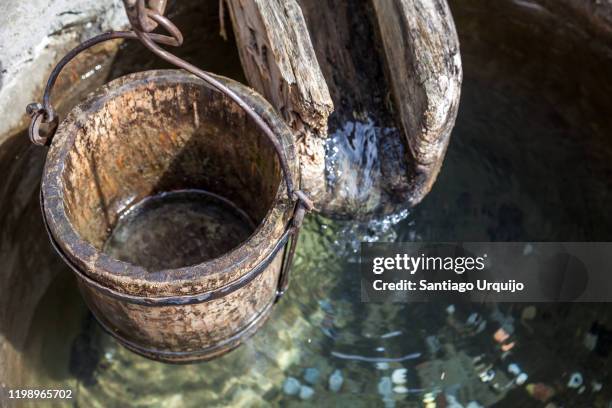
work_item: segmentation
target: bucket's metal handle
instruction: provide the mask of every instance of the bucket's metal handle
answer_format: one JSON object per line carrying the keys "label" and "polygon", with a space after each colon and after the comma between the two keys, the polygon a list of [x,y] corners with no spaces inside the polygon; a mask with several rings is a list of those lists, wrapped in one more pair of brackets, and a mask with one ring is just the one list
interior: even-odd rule
{"label": "bucket's metal handle", "polygon": [[[58,118],[50,102],[51,93],[58,77],[64,67],[73,59],[82,52],[87,49],[102,42],[117,39],[130,39],[137,40],[139,39],[135,32],[131,31],[113,31],[98,35],[83,42],[68,52],[56,65],[51,72],[45,86],[42,103],[35,102],[29,104],[26,108],[26,112],[31,118],[31,123],[29,129],[29,136],[32,143],[36,145],[44,146],[50,144],[58,125]],[[181,33],[170,23],[169,27],[172,31],[168,31],[173,35],[171,36],[150,33],[149,35],[154,41],[172,46],[181,46],[183,39]],[[40,128],[41,124],[46,124],[50,126],[45,134],[42,134]]]}
{"label": "bucket's metal handle", "polygon": [[[288,288],[290,271],[292,266],[299,233],[305,213],[314,210],[314,205],[306,193],[296,188],[282,147],[270,126],[262,116],[237,94],[224,84],[203,70],[163,49],[158,45],[180,46],[183,42],[182,32],[164,15],[167,0],[149,0],[149,7],[145,5],[145,0],[123,0],[133,31],[113,31],[96,36],[80,44],[65,55],[52,70],[45,87],[43,97],[43,103],[30,103],[25,110],[31,117],[29,132],[30,141],[37,145],[49,145],[57,129],[59,120],[50,102],[50,95],[58,76],[66,64],[83,51],[101,42],[116,39],[138,39],[152,52],[166,61],[195,75],[237,103],[264,133],[272,144],[279,160],[286,186],[289,200],[295,204],[294,213],[290,222],[291,241],[284,255],[277,290],[276,301],[280,298]],[[157,25],[161,26],[169,35],[150,33]],[[48,125],[47,133],[43,135],[40,128],[43,123]]]}
{"label": "bucket's metal handle", "polygon": [[[264,133],[275,148],[284,176],[290,201],[303,201],[307,208],[312,209],[312,203],[305,194],[300,196],[295,189],[293,179],[281,145],[267,122],[245,101],[236,93],[208,73],[163,49],[157,44],[163,44],[173,46],[181,46],[183,39],[180,30],[167,18],[157,10],[161,8],[162,12],[165,7],[165,1],[155,1],[158,9],[150,9],[145,6],[145,0],[125,0],[126,6],[136,3],[136,16],[128,7],[128,14],[133,25],[133,31],[114,31],[102,34],[85,41],[67,53],[53,69],[46,84],[43,96],[43,103],[32,103],[27,106],[26,111],[32,117],[29,132],[31,142],[38,145],[49,145],[57,127],[58,118],[50,102],[50,95],[57,78],[66,64],[83,51],[101,42],[116,39],[138,39],[155,54],[166,61],[195,75],[237,103]],[[155,28],[151,21],[157,23],[166,30],[169,36],[151,33],[144,29],[151,30]],[[44,136],[40,132],[41,123],[50,124],[50,130]],[[163,2],[163,6],[158,5]]]}

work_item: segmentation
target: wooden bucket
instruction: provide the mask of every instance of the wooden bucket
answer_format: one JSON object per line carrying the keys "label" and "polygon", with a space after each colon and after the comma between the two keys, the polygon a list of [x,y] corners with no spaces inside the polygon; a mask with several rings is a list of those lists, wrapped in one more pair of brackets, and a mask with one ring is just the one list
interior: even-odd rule
{"label": "wooden bucket", "polygon": [[[210,359],[235,348],[261,326],[270,313],[277,295],[294,206],[288,195],[278,154],[283,154],[291,174],[297,174],[298,164],[290,131],[265,100],[241,84],[221,77],[215,77],[237,94],[269,124],[282,148],[277,152],[263,133],[234,101],[196,77],[179,70],[162,70],[137,73],[115,80],[98,90],[72,111],[60,125],[54,138],[45,164],[41,192],[41,203],[51,241],[76,274],[83,297],[101,325],[123,345],[140,355],[167,362],[187,362]],[[157,253],[151,253],[140,262],[134,263],[111,256],[105,246],[127,209],[146,198],[176,191],[202,191],[234,208],[239,216],[252,222],[252,228],[240,241],[227,246],[228,231],[220,222],[219,229],[186,241],[192,249],[224,243],[223,253],[193,264],[179,256],[179,265],[158,269],[144,264]],[[169,235],[181,239],[193,232],[190,225],[180,224],[150,235],[155,243],[161,240],[173,247]]]}

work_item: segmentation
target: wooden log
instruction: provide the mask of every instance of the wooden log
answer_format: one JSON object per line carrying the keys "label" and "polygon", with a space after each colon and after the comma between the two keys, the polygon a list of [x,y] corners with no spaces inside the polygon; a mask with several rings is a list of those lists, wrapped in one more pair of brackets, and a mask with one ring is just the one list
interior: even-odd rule
{"label": "wooden log", "polygon": [[[301,174],[303,187],[311,194],[318,208],[328,215],[345,218],[357,218],[393,212],[399,208],[417,204],[429,190],[439,170],[455,118],[461,80],[461,67],[456,34],[450,13],[444,0],[299,0],[249,1],[227,0],[244,70],[250,85],[263,94],[282,114],[300,138]],[[350,133],[357,129],[376,134],[359,146],[353,145]],[[396,124],[402,126],[404,137],[388,133]],[[336,144],[326,149],[326,138],[336,135]],[[333,101],[334,115],[328,120]],[[336,171],[339,177],[329,176]]]}
{"label": "wooden log", "polygon": [[372,0],[375,10],[387,64],[387,68],[398,117],[407,139],[412,170],[410,200],[412,205],[418,203],[430,190],[441,167],[457,113],[462,79],[462,70],[458,38],[453,20],[446,0]]}
{"label": "wooden log", "polygon": [[373,18],[373,10],[370,0],[300,0],[320,66],[331,94],[335,109],[328,123],[329,137],[327,145],[326,172],[319,177],[325,178],[325,196],[315,204],[324,213],[335,218],[366,218],[372,215],[391,213],[406,205],[409,196],[408,159],[400,132],[396,128],[388,82],[385,73],[385,63]]}
{"label": "wooden log", "polygon": [[325,192],[324,187],[325,155],[324,140],[327,135],[327,119],[333,108],[333,104],[314,52],[303,15],[296,0],[227,0],[242,64],[249,84],[264,96],[281,114],[290,127],[296,132],[299,146],[302,187],[308,191],[315,202],[321,201]]}

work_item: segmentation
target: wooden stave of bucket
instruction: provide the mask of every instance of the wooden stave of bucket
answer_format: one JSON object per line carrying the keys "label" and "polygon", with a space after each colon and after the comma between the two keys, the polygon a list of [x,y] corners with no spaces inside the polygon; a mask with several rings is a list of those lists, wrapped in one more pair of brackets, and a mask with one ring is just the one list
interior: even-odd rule
{"label": "wooden stave of bucket", "polygon": [[[140,267],[113,259],[82,238],[73,226],[66,210],[62,178],[78,132],[92,125],[88,119],[116,97],[129,92],[145,92],[154,100],[159,97],[153,89],[161,84],[179,84],[186,87],[199,87],[220,100],[223,107],[230,109],[231,123],[249,125],[250,121],[240,107],[196,77],[179,70],[162,70],[137,73],[115,80],[94,92],[65,118],[55,136],[45,164],[41,189],[41,203],[50,238],[56,249],[76,274],[83,297],[103,328],[129,349],[146,357],[165,362],[182,363],[207,360],[226,353],[239,345],[262,325],[271,312],[283,263],[284,249],[289,236],[289,226],[295,205],[288,199],[278,163],[273,164],[279,176],[271,207],[267,211],[255,232],[243,243],[223,256],[196,265],[170,270],[149,272]],[[292,133],[267,102],[252,90],[232,80],[215,76],[257,111],[269,124],[281,143],[291,174],[297,174],[298,164]],[[91,147],[81,143],[81,154]],[[181,99],[172,94],[170,101]],[[181,95],[186,102],[190,96]],[[269,142],[269,151],[275,151]]]}

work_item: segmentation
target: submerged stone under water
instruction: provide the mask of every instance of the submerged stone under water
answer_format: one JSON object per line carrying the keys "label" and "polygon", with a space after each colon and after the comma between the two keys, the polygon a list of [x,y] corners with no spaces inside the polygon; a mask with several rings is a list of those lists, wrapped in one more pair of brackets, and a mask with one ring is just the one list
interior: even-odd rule
{"label": "submerged stone under water", "polygon": [[183,190],[163,193],[146,198],[127,209],[120,217],[104,246],[104,251],[114,258],[143,267],[150,271],[177,268],[194,265],[220,256],[234,249],[248,238],[256,228],[246,213],[227,200],[214,194],[199,190]]}

